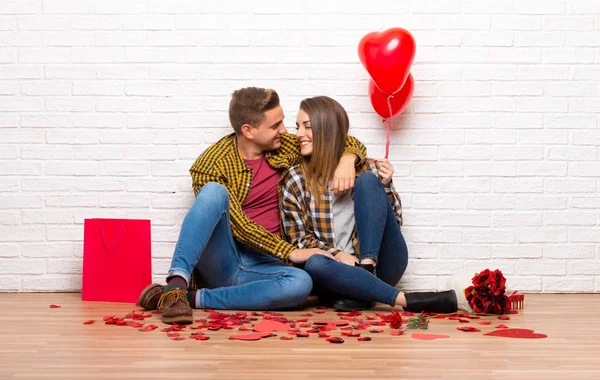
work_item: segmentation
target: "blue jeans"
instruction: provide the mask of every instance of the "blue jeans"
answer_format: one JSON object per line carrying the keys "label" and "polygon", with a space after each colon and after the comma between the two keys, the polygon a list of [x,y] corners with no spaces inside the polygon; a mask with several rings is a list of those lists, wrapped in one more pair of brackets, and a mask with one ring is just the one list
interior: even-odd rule
{"label": "blue jeans", "polygon": [[355,185],[354,209],[356,226],[360,245],[360,259],[372,259],[377,262],[376,271],[377,277],[361,268],[341,263],[322,255],[314,255],[306,263],[304,268],[311,276],[315,283],[343,296],[388,304],[393,306],[400,291],[394,287],[400,279],[406,269],[408,261],[408,250],[382,183],[374,173],[367,172],[359,175]]}
{"label": "blue jeans", "polygon": [[184,218],[168,277],[177,276],[181,277],[189,283],[192,271],[196,267],[203,281],[209,287],[198,290],[196,294],[196,308],[258,310],[293,308],[304,302],[313,287],[311,277],[303,270],[289,266],[273,256],[256,252],[242,245],[238,245],[233,238],[230,222],[229,203],[229,194],[225,187],[216,183],[207,183],[199,192],[194,203]]}

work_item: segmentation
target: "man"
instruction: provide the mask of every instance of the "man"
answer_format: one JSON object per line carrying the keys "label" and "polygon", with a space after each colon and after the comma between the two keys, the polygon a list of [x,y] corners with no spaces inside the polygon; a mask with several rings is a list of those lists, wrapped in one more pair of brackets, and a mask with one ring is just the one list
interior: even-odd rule
{"label": "man", "polygon": [[[305,271],[288,265],[283,261],[303,264],[313,255],[332,255],[319,249],[298,249],[281,238],[279,203],[280,181],[291,167],[299,162],[299,148],[295,135],[288,134],[283,122],[284,116],[277,93],[271,89],[249,87],[234,91],[229,108],[229,118],[235,133],[226,136],[204,151],[190,169],[196,199],[184,219],[168,275],[166,287],[158,284],[149,285],[141,294],[137,304],[148,310],[158,308],[162,310],[162,320],[166,323],[193,323],[193,308],[263,310],[295,307],[304,301],[312,289],[312,280]],[[346,141],[345,153],[336,171],[332,185],[334,192],[342,193],[353,187],[356,160],[363,161],[367,151],[358,140],[350,137]],[[194,267],[207,287],[195,291],[187,291]]]}

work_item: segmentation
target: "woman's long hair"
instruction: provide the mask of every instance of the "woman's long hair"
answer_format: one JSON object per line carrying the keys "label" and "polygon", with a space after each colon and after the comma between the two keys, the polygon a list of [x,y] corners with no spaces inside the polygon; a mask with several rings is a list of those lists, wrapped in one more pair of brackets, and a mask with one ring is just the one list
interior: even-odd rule
{"label": "woman's long hair", "polygon": [[349,118],[344,108],[335,100],[326,96],[319,96],[305,99],[301,102],[300,107],[309,117],[312,133],[312,140],[313,150],[312,155],[303,157],[300,164],[300,169],[308,184],[310,191],[318,198],[322,198],[332,178],[344,151],[345,144],[349,127]]}

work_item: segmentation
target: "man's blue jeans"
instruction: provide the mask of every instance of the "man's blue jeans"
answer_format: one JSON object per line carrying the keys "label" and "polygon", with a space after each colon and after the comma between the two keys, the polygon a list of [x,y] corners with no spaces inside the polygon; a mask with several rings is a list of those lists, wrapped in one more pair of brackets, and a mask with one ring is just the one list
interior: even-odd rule
{"label": "man's blue jeans", "polygon": [[341,263],[322,255],[314,255],[306,263],[304,268],[311,276],[315,283],[343,296],[388,304],[393,306],[400,291],[394,287],[400,279],[406,269],[408,261],[408,250],[382,183],[374,173],[367,172],[359,175],[355,185],[354,205],[356,226],[360,245],[360,259],[372,258],[377,262],[376,271],[377,277],[361,268]]}
{"label": "man's blue jeans", "polygon": [[275,257],[253,251],[246,247],[238,244],[234,241],[230,224],[229,195],[225,187],[216,183],[207,183],[199,192],[194,203],[184,219],[169,272],[168,277],[179,276],[185,279],[189,284],[192,271],[196,266],[206,287],[196,292],[196,308],[223,309],[260,310],[292,308],[304,302],[313,287],[311,277],[303,270],[289,266]]}

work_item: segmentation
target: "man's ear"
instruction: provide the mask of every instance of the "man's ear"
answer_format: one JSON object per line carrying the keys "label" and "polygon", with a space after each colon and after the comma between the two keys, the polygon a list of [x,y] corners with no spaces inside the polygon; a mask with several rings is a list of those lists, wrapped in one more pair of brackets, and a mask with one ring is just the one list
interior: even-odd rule
{"label": "man's ear", "polygon": [[253,140],[254,138],[252,131],[253,127],[251,125],[247,124],[243,124],[241,127],[241,132],[244,137],[250,140]]}

